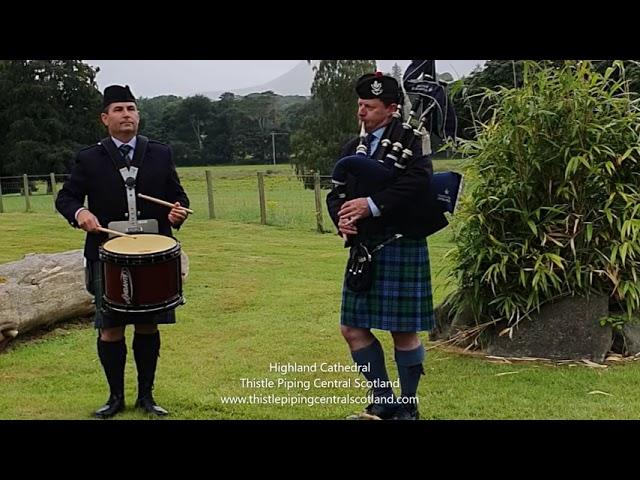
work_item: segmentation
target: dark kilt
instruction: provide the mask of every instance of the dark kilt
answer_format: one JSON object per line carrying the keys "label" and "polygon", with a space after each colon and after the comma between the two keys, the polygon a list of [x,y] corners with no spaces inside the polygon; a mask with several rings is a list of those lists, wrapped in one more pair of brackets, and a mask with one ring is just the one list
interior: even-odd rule
{"label": "dark kilt", "polygon": [[175,310],[171,310],[166,312],[147,314],[128,314],[111,312],[107,313],[102,310],[103,298],[102,263],[98,261],[87,260],[86,275],[86,287],[90,294],[95,295],[96,313],[94,319],[94,325],[96,329],[110,328],[124,326],[130,324],[169,324],[176,323]]}
{"label": "dark kilt", "polygon": [[[430,330],[434,327],[434,319],[429,257],[427,244],[424,238],[417,240],[403,237],[387,245],[381,250],[373,254],[373,285],[369,291],[357,293],[351,291],[343,284],[341,316],[341,324],[352,327],[381,329],[396,332],[414,332]],[[373,237],[367,246],[374,246],[391,237],[391,235]]]}

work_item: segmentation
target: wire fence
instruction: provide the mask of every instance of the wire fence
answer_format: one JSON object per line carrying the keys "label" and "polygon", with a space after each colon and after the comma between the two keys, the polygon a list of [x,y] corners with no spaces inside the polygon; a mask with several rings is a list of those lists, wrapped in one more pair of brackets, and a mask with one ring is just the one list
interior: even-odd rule
{"label": "wire fence", "polygon": [[[256,223],[292,228],[313,229],[321,233],[332,231],[333,227],[326,211],[325,202],[326,194],[331,185],[329,176],[299,176],[290,174],[259,172],[251,174],[230,174],[216,175],[214,170],[201,170],[197,172],[180,172],[181,182],[191,201],[191,207],[201,218],[222,219],[247,223]],[[0,214],[30,212],[55,214],[55,199],[68,175],[50,174],[46,175],[27,175],[12,177],[0,177]]]}
{"label": "wire fence", "polygon": [[[327,212],[325,200],[331,185],[330,176],[310,175],[300,176],[295,174],[289,165],[279,165],[275,167],[245,166],[183,167],[178,169],[181,182],[191,201],[191,207],[201,219],[221,219],[245,223],[253,223],[324,232],[336,232]],[[57,193],[68,176],[59,174],[27,175],[11,177],[0,177],[0,214],[30,212],[52,214],[56,212],[54,204]],[[453,170],[459,171],[461,163],[456,159],[433,161],[434,171]]]}

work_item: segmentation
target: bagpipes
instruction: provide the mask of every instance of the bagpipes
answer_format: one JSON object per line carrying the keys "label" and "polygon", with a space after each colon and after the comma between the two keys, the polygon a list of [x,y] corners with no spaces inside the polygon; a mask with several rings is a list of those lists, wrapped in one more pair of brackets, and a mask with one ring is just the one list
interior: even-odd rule
{"label": "bagpipes", "polygon": [[[391,184],[406,171],[413,159],[413,151],[416,145],[423,142],[424,137],[434,133],[441,138],[455,138],[457,125],[453,107],[447,97],[446,82],[436,79],[434,60],[413,60],[405,72],[403,79],[404,90],[408,94],[411,106],[406,121],[402,119],[402,102],[399,98],[398,107],[384,133],[379,146],[373,156],[367,155],[366,134],[363,123],[361,127],[360,142],[355,155],[344,157],[337,162],[332,173],[332,182],[338,196],[342,200],[347,201],[347,182],[350,174],[358,179],[354,198],[365,197],[382,190]],[[447,171],[435,173],[430,177],[430,184],[424,187],[429,189],[428,200],[420,207],[426,210],[424,216],[428,224],[428,236],[449,225],[445,213],[454,214],[462,188],[463,176],[456,172]],[[423,153],[430,154],[430,150]]]}

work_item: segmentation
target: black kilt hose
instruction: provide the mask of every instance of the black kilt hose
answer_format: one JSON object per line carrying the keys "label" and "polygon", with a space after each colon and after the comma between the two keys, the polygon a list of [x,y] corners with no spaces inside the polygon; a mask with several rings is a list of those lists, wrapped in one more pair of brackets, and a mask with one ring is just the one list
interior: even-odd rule
{"label": "black kilt hose", "polygon": [[[396,332],[414,332],[430,330],[434,327],[434,320],[428,249],[425,239],[400,238],[388,244],[382,249],[372,255],[372,265],[373,283],[369,291],[355,293],[343,283],[341,315],[341,324],[352,327],[381,329]],[[369,244],[374,246],[389,238],[384,236],[374,236]]]}

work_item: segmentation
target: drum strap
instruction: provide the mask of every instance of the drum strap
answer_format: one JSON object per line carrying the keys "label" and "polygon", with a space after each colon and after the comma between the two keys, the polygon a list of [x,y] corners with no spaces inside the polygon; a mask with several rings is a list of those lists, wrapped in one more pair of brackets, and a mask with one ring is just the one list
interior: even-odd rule
{"label": "drum strap", "polygon": [[119,170],[124,182],[126,190],[128,210],[128,220],[129,226],[135,229],[138,225],[137,213],[136,194],[135,190],[138,168],[132,166],[129,168],[123,167]]}
{"label": "drum strap", "polygon": [[137,139],[137,143],[132,164],[139,165],[128,167],[117,168],[124,163],[118,151],[110,137],[105,138],[100,142],[106,150],[122,177],[125,185],[127,201],[128,217],[128,232],[142,231],[137,218],[136,188],[136,180],[139,168],[144,159],[147,147],[149,141],[147,137],[138,134]]}

